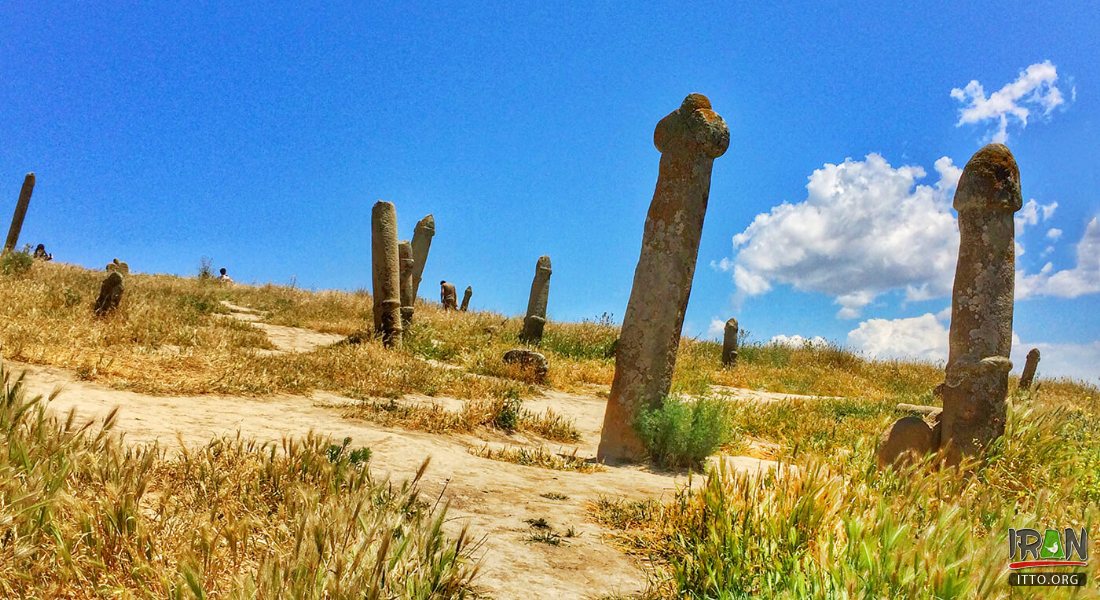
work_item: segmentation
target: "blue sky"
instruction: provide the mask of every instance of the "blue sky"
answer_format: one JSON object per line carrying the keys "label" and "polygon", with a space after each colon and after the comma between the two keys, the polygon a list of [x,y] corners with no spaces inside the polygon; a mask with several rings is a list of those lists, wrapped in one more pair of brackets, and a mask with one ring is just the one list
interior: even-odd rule
{"label": "blue sky", "polygon": [[314,7],[172,3],[125,6],[18,4],[0,8],[0,190],[0,214],[11,210],[24,173],[35,170],[39,180],[21,241],[46,244],[59,260],[97,267],[117,256],[139,271],[193,274],[204,255],[242,281],[347,289],[369,287],[369,214],[378,198],[396,202],[403,238],[423,215],[433,212],[438,225],[422,293],[442,278],[475,288],[473,307],[522,313],[536,258],[547,253],[554,259],[550,319],[573,320],[624,311],[660,157],[652,145],[653,127],[690,92],[706,93],[731,128],[730,151],[715,161],[712,190],[686,326],[687,334],[708,336],[713,321],[736,316],[756,341],[781,336],[822,337],[877,356],[943,356],[956,237],[949,203],[957,171],[984,142],[1004,136],[1019,161],[1028,213],[1020,217],[1016,330],[1022,352],[1038,344],[1045,374],[1100,379],[1100,223],[1100,166],[1094,141],[1100,133],[1100,18],[1090,3],[890,5],[880,2],[827,7],[817,3],[783,4],[455,4],[448,6],[351,3]]}

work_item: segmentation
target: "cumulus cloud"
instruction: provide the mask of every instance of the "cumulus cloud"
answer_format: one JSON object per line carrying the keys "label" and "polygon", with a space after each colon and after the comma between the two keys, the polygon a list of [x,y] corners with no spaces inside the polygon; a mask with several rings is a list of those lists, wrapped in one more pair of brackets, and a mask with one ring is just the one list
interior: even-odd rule
{"label": "cumulus cloud", "polygon": [[957,226],[949,204],[961,171],[945,156],[934,163],[939,179],[933,186],[916,183],[927,175],[920,166],[892,167],[881,155],[869,153],[863,161],[849,159],[840,164],[827,164],[810,174],[806,199],[796,204],[784,203],[756,216],[752,223],[732,240],[738,255],[715,265],[722,270],[731,271],[740,298],[766,294],[775,283],[788,284],[799,290],[820,292],[832,296],[840,308],[837,314],[839,318],[854,318],[879,295],[890,290],[904,290],[907,300],[921,300],[950,293],[958,243]]}
{"label": "cumulus cloud", "polygon": [[781,334],[771,337],[769,343],[798,348],[806,346],[827,346],[828,342],[825,338],[818,336],[807,338],[800,335],[785,335]]}
{"label": "cumulus cloud", "polygon": [[[848,344],[850,348],[862,352],[872,358],[896,359],[921,359],[936,362],[945,362],[947,358],[950,311],[950,306],[935,315],[927,313],[918,317],[894,319],[871,319],[861,322],[858,327],[848,333]],[[1048,377],[1068,377],[1097,383],[1100,378],[1100,340],[1086,343],[1063,343],[1025,342],[1014,331],[1012,339],[1011,359],[1017,375],[1022,369],[1028,351],[1034,347],[1041,351],[1040,375]]]}
{"label": "cumulus cloud", "polygon": [[1076,248],[1076,262],[1075,267],[1056,271],[1051,263],[1046,263],[1039,273],[1030,275],[1018,270],[1016,274],[1016,299],[1022,299],[1031,296],[1050,296],[1066,298],[1073,298],[1087,294],[1100,292],[1100,218],[1094,217],[1087,225],[1084,233]]}
{"label": "cumulus cloud", "polygon": [[1055,228],[1049,228],[1046,234],[1046,237],[1051,240],[1056,241],[1062,236],[1063,232],[1061,229]]}
{"label": "cumulus cloud", "polygon": [[950,96],[964,105],[959,110],[959,119],[955,126],[981,124],[989,121],[997,125],[991,137],[991,141],[1003,143],[1007,141],[1009,121],[1017,123],[1022,131],[1026,126],[1033,110],[1044,116],[1049,116],[1055,108],[1065,104],[1064,95],[1057,85],[1058,75],[1056,66],[1048,60],[1029,66],[1019,73],[1018,78],[987,96],[982,84],[976,80],[970,81],[965,87],[951,89]]}
{"label": "cumulus cloud", "polygon": [[[874,358],[883,358],[918,359],[936,362],[946,361],[948,344],[948,329],[935,314],[927,313],[918,317],[895,319],[871,319],[860,323],[858,327],[847,334],[849,346]],[[948,318],[950,314],[949,308],[947,314]]]}

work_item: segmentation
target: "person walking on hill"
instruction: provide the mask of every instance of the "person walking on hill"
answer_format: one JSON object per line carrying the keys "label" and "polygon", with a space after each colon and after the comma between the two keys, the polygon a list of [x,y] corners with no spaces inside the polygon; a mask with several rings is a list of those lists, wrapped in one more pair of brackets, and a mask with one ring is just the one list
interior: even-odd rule
{"label": "person walking on hill", "polygon": [[441,300],[444,310],[457,310],[458,306],[457,301],[457,293],[454,285],[444,280],[440,282],[441,290]]}

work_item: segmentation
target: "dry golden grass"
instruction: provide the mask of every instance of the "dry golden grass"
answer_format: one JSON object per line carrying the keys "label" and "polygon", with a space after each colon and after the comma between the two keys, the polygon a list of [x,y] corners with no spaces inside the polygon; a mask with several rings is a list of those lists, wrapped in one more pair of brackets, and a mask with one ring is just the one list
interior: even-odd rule
{"label": "dry golden grass", "polygon": [[544,447],[532,448],[522,447],[498,448],[494,449],[487,445],[481,447],[468,449],[470,453],[479,457],[527,466],[533,466],[555,470],[588,473],[598,472],[605,470],[603,466],[579,457],[575,453],[569,454],[554,453]]}
{"label": "dry golden grass", "polygon": [[478,568],[471,556],[477,547],[464,531],[453,537],[441,532],[447,509],[421,500],[417,486],[426,464],[412,481],[397,485],[373,479],[365,462],[370,453],[315,436],[265,445],[237,438],[215,438],[207,445],[169,456],[156,446],[128,446],[110,432],[113,414],[100,430],[47,415],[41,399],[25,398],[19,382],[0,366],[0,553],[0,596],[7,598],[423,598],[472,597],[471,584]]}

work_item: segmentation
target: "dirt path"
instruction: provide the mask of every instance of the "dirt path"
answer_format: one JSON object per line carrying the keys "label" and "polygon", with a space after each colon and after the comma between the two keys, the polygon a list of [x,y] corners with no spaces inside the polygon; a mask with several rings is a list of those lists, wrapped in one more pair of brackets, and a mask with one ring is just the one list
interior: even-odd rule
{"label": "dirt path", "polygon": [[[320,391],[308,396],[280,395],[263,399],[212,395],[161,397],[109,389],[96,383],[80,381],[70,372],[54,368],[8,363],[15,371],[26,370],[28,391],[45,395],[60,387],[63,392],[50,406],[61,414],[75,409],[82,418],[103,419],[115,406],[120,408],[116,429],[133,442],[159,441],[164,447],[176,447],[177,439],[188,445],[205,443],[214,435],[236,434],[265,441],[317,431],[338,440],[350,437],[354,446],[367,446],[373,451],[370,466],[374,473],[396,479],[410,478],[427,457],[432,461],[424,480],[424,491],[434,497],[440,493],[450,504],[453,530],[468,524],[476,536],[485,536],[479,585],[495,598],[587,598],[639,592],[645,589],[646,575],[638,563],[606,542],[602,528],[586,520],[587,505],[602,496],[635,499],[669,497],[679,488],[689,484],[688,476],[654,472],[642,467],[612,467],[597,473],[564,472],[491,460],[471,455],[469,450],[487,443],[473,436],[445,436],[386,428],[341,416],[341,408],[356,401]],[[547,391],[543,396],[525,401],[525,408],[540,412],[549,408],[574,420],[582,438],[577,444],[561,446],[561,451],[588,458],[595,455],[606,401],[598,397]],[[235,316],[267,331],[281,351],[304,351],[328,342],[327,334],[263,324],[260,315],[242,307],[229,306]],[[557,546],[527,540],[533,532],[525,520],[543,518],[559,533],[573,528],[578,534]],[[744,470],[767,468],[773,463],[749,457],[728,457],[727,461]],[[461,409],[462,401],[444,398],[413,397],[406,400],[437,403],[449,410]],[[517,434],[504,443],[527,445],[532,441]],[[551,500],[542,495],[552,493],[566,495],[564,500]],[[287,337],[278,342],[274,333]]]}

